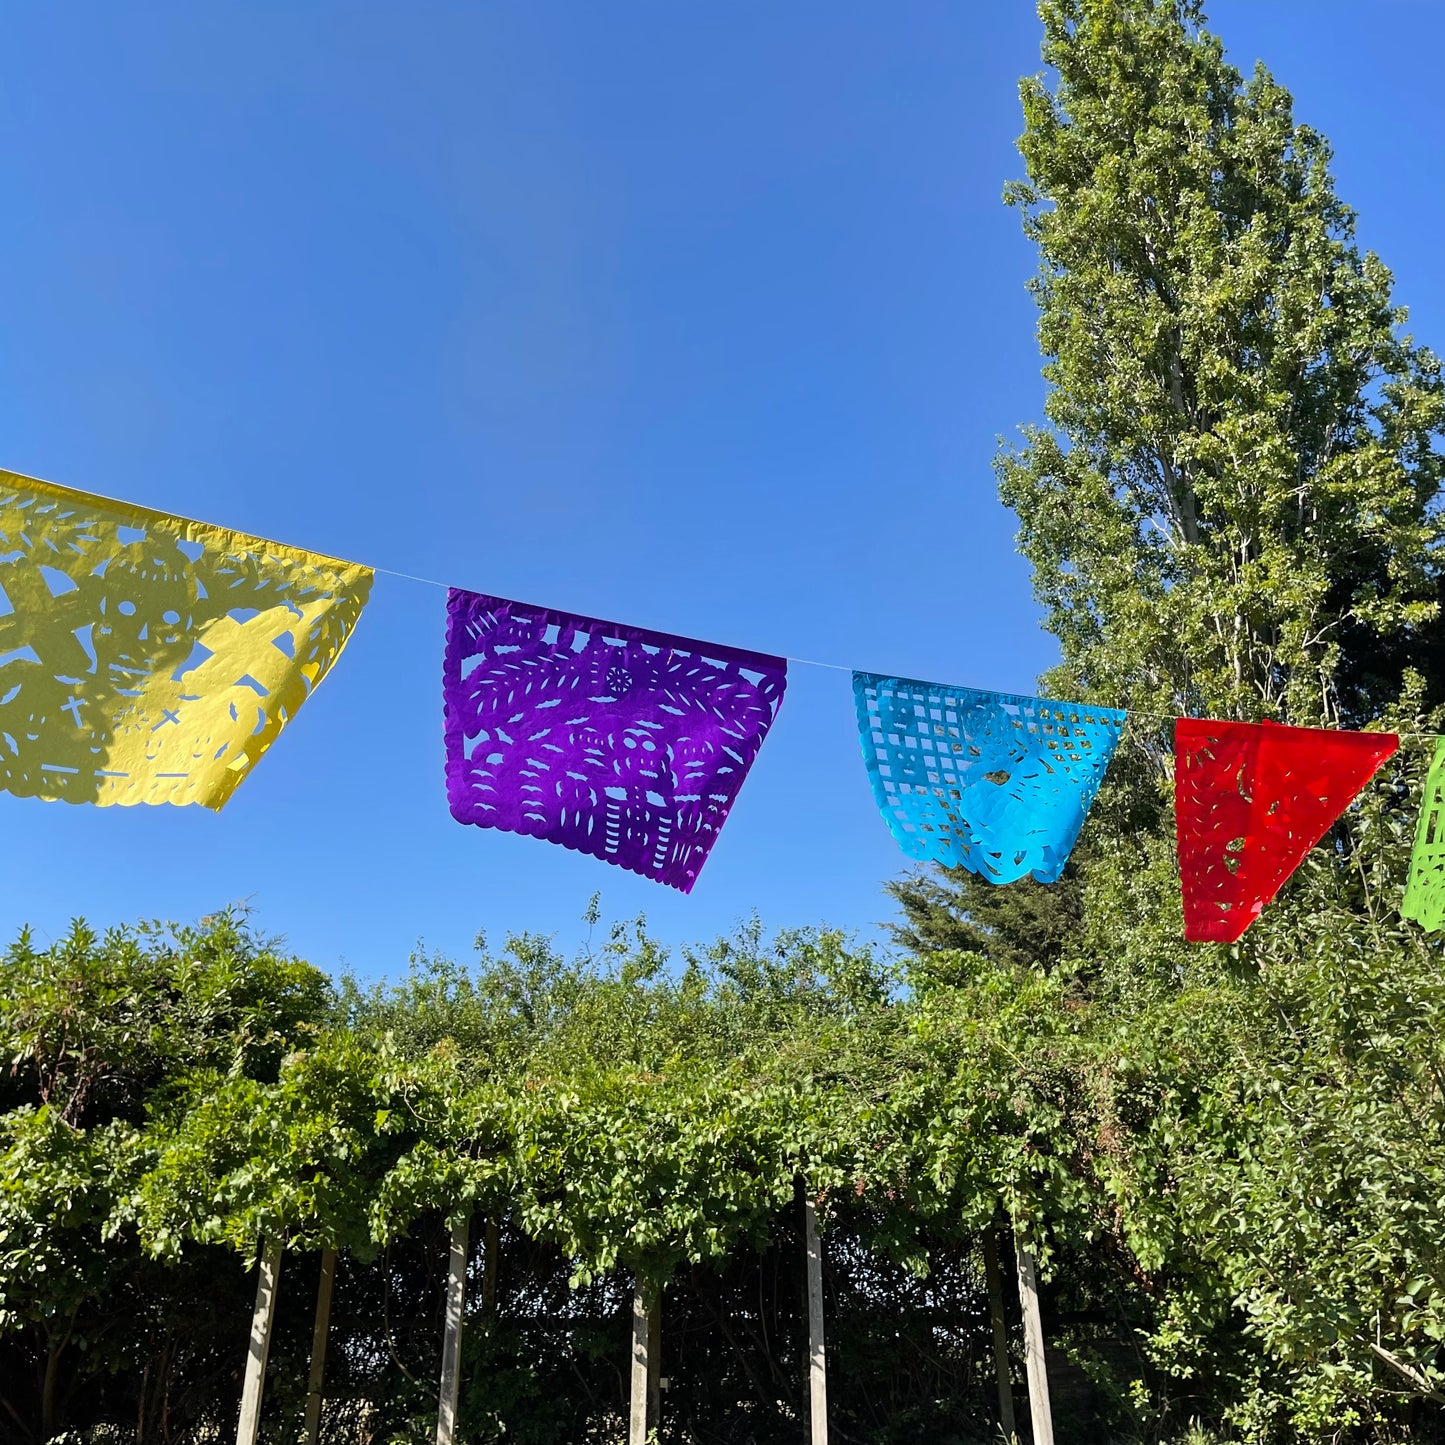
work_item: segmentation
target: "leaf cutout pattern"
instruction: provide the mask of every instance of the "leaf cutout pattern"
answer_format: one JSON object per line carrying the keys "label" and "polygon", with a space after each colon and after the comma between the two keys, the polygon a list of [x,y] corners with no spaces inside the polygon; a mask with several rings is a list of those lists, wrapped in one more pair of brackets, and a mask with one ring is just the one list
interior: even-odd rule
{"label": "leaf cutout pattern", "polygon": [[335,663],[364,609],[373,575],[367,568],[0,470],[0,788],[19,795],[105,805],[198,803],[219,810]]}
{"label": "leaf cutout pattern", "polygon": [[1278,724],[1178,718],[1175,725],[1176,827],[1186,938],[1191,941],[1229,943],[1239,939],[1315,845],[1399,744],[1396,735],[1301,728]]}
{"label": "leaf cutout pattern", "polygon": [[969,870],[998,885],[1030,875],[1043,883],[1057,882],[1112,756],[1126,716],[1123,711],[856,672],[853,676],[856,713],[864,757],[876,803],[903,851],[911,858]]}
{"label": "leaf cutout pattern", "polygon": [[460,822],[546,839],[689,893],[780,707],[786,686],[786,660],[454,589],[449,591],[444,686],[447,792],[452,815]]}

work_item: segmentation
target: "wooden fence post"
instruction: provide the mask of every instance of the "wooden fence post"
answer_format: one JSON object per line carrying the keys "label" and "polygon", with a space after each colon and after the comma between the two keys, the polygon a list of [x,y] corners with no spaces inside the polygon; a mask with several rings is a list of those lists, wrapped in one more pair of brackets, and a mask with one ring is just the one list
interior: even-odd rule
{"label": "wooden fence post", "polygon": [[333,1286],[337,1260],[337,1250],[333,1247],[325,1247],[322,1253],[309,1371],[307,1403],[305,1417],[305,1445],[317,1445],[323,1399],[323,1387]]}
{"label": "wooden fence post", "polygon": [[274,1321],[283,1246],[278,1241],[263,1246],[257,1273],[257,1286],[237,1431],[237,1445],[254,1445],[257,1439],[267,1359]]}
{"label": "wooden fence post", "polygon": [[1005,1440],[1011,1440],[1016,1434],[1016,1426],[1010,1376],[1006,1321],[1004,1311],[1001,1271],[996,1235],[991,1227],[985,1230],[983,1243],[986,1278],[992,1325],[994,1358],[999,1404],[1000,1424]]}
{"label": "wooden fence post", "polygon": [[453,1226],[451,1233],[444,1336],[438,1410],[437,1445],[452,1445],[459,1397],[460,1373],[460,1353],[468,1255],[468,1221],[464,1219]]}
{"label": "wooden fence post", "polygon": [[1026,1367],[1033,1440],[1033,1445],[1054,1445],[1053,1428],[1049,1395],[1035,1258],[1015,1231],[1015,1246],[1019,1289],[1025,1336]]}
{"label": "wooden fence post", "polygon": [[816,1222],[815,1204],[811,1195],[805,1192],[804,1203],[809,1331],[810,1445],[828,1445],[827,1399],[821,1250]]}
{"label": "wooden fence post", "polygon": [[649,1338],[651,1319],[649,1289],[642,1275],[637,1274],[634,1285],[628,1445],[646,1445],[648,1432]]}

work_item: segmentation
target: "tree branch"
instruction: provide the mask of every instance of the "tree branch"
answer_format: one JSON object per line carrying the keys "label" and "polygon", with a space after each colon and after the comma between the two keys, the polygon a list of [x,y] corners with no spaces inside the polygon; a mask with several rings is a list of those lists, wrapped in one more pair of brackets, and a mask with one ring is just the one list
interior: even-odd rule
{"label": "tree branch", "polygon": [[1436,1388],[1425,1375],[1415,1367],[1404,1361],[1377,1343],[1371,1341],[1369,1347],[1373,1354],[1411,1384],[1417,1392],[1434,1401],[1445,1403],[1445,1393]]}

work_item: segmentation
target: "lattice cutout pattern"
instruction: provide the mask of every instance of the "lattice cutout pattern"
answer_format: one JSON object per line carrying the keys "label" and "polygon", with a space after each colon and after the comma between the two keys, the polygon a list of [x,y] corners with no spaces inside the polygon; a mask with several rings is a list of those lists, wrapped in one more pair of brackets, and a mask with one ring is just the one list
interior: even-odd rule
{"label": "lattice cutout pattern", "polygon": [[1043,883],[1057,882],[1108,766],[1126,716],[1121,711],[854,672],[855,703],[864,756],[876,801],[895,838],[910,857],[968,869],[998,885],[1031,875]]}
{"label": "lattice cutout pattern", "polygon": [[444,690],[448,798],[457,821],[538,837],[596,857],[686,892],[691,890],[781,704],[787,679],[785,659],[694,641],[453,589],[449,594]]}
{"label": "lattice cutout pattern", "polygon": [[342,651],[365,605],[373,574],[363,567],[0,471],[0,786],[15,794],[98,804],[197,803],[219,809],[313,691]]}
{"label": "lattice cutout pattern", "polygon": [[1231,942],[1239,939],[1301,862],[1399,744],[1397,736],[1199,719],[1178,719],[1175,726],[1176,825],[1186,936],[1190,941]]}
{"label": "lattice cutout pattern", "polygon": [[1445,738],[1437,739],[1423,791],[1405,896],[1400,908],[1402,916],[1412,919],[1428,931],[1439,932],[1445,923]]}

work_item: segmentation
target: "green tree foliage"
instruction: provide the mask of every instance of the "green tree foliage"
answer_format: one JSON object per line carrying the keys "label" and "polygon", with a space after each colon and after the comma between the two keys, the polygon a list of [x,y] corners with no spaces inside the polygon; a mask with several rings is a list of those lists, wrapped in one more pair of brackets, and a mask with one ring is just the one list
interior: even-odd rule
{"label": "green tree foliage", "polygon": [[[999,457],[1000,483],[1061,656],[1045,692],[1140,708],[1070,864],[1072,879],[1027,936],[1039,889],[997,890],[967,874],[907,878],[894,883],[921,981],[958,979],[961,947],[980,969],[1047,968],[1060,994],[1039,1007],[1069,1021],[1047,1053],[1063,1071],[1027,1108],[1035,1120],[1051,1101],[1053,1146],[1082,1193],[1054,1188],[1041,1224],[1057,1246],[1054,1288],[1096,1314],[1100,1328],[1074,1335],[1142,1429],[1198,1417],[1255,1441],[1436,1438],[1445,1387],[1438,1306],[1445,1297],[1437,1185],[1445,1166],[1440,1110],[1439,947],[1397,917],[1425,753],[1413,738],[1235,948],[1182,944],[1165,718],[1181,712],[1343,727],[1438,725],[1445,696],[1440,560],[1445,393],[1436,356],[1407,337],[1386,266],[1354,245],[1354,216],[1335,194],[1324,138],[1294,120],[1289,94],[1262,68],[1241,76],[1191,0],[1041,0],[1047,74],[1023,82],[1025,180],[1007,188],[1041,259],[1034,286],[1048,391],[1045,420]],[[991,1065],[1017,1081],[1023,1056]]]}
{"label": "green tree foliage", "polygon": [[[135,1389],[129,1418],[158,1416],[163,1402],[148,1378],[156,1360],[166,1359],[198,1386],[230,1374],[232,1344],[218,1314],[201,1303],[244,1299],[240,1268],[196,1250],[172,1271],[160,1268],[129,1225],[136,1189],[155,1156],[158,1121],[185,1113],[191,1072],[202,1069],[245,1086],[276,1076],[285,1052],[316,1031],[330,994],[322,975],[257,942],[233,916],[223,915],[196,929],[116,929],[100,937],[80,923],[53,947],[38,950],[25,932],[0,961],[0,1103],[0,1417],[17,1438],[49,1439],[67,1420],[83,1375],[104,1395],[108,1381],[125,1377]],[[181,1390],[173,1402],[178,1423],[203,1402]],[[215,1280],[202,1294],[194,1282],[215,1270]]]}
{"label": "green tree foliage", "polygon": [[[1387,267],[1354,245],[1354,215],[1335,193],[1324,137],[1294,120],[1290,95],[1260,66],[1247,81],[1228,62],[1193,0],[1044,0],[1044,58],[1052,71],[1021,84],[1026,128],[1019,144],[1029,178],[1005,189],[1038,249],[1039,336],[1049,387],[1045,420],[999,458],[1002,497],[1020,518],[1019,541],[1063,660],[1040,684],[1048,692],[1169,717],[1179,713],[1360,727],[1381,719],[1409,726],[1445,701],[1439,566],[1445,396],[1437,356],[1407,338]],[[957,932],[963,918],[1016,949],[1006,922],[1030,911],[964,878],[951,885],[903,880],[893,888],[909,917],[908,940],[974,946]],[[1169,819],[1151,796],[1168,755],[1167,739],[1136,721],[1133,740],[1145,757],[1121,756],[1097,812],[1109,831],[1168,833]],[[1086,830],[1080,858],[1101,829]]]}
{"label": "green tree foliage", "polygon": [[[799,1190],[811,1190],[850,1273],[830,1287],[861,1366],[835,1388],[838,1424],[867,1421],[875,1439],[987,1435],[980,1366],[989,1340],[976,1252],[916,1165],[900,1104],[930,1095],[916,1080],[930,1071],[892,967],[834,933],[795,931],[768,940],[755,924],[672,965],[639,924],[613,929],[602,946],[565,961],[542,939],[519,937],[468,966],[421,956],[400,984],[335,990],[225,917],[202,929],[73,936],[41,953],[24,938],[7,956],[0,1006],[12,1084],[0,1142],[0,1243],[6,1251],[0,1401],[21,1439],[139,1424],[142,1441],[196,1439],[231,1427],[249,1307],[246,1270],[262,1237],[287,1245],[267,1428],[284,1435],[299,1412],[307,1343],[306,1297],[320,1246],[343,1251],[329,1391],[334,1429],[427,1438],[433,1419],[447,1220],[472,1217],[477,1251],[464,1404],[469,1439],[612,1439],[620,1425],[631,1281],[640,1275],[664,1288],[672,1422],[709,1441],[792,1439],[805,1397]],[[992,1219],[992,1188],[979,1169],[954,1161],[947,1188],[973,1222]],[[904,1331],[886,1301],[910,1301]]]}
{"label": "green tree foliage", "polygon": [[[1141,975],[1127,998],[1065,962],[1050,971],[963,951],[939,955],[904,988],[892,968],[833,934],[741,932],[671,969],[640,929],[619,929],[599,953],[565,961],[523,938],[467,967],[427,957],[398,985],[330,994],[307,969],[247,940],[232,920],[176,934],[75,934],[43,955],[24,942],[8,954],[0,1014],[15,1086],[0,1134],[0,1402],[19,1440],[137,1425],[140,1440],[197,1440],[232,1427],[252,1284],[245,1271],[263,1235],[288,1246],[268,1396],[268,1439],[285,1437],[300,1416],[318,1247],[342,1249],[328,1391],[331,1438],[427,1439],[432,1429],[448,1219],[472,1217],[474,1248],[463,1414],[470,1441],[612,1439],[621,1425],[631,1282],[640,1274],[663,1286],[668,1439],[790,1441],[806,1396],[798,1190],[813,1193],[826,1226],[835,1426],[861,1440],[982,1440],[990,1435],[989,1328],[978,1240],[1012,1218],[1044,1260],[1050,1349],[1095,1378],[1091,1419],[1061,1411],[1060,1440],[1174,1438],[1195,1417],[1257,1440],[1438,1439],[1439,1342],[1445,1332],[1442,988],[1436,954],[1358,913],[1347,938],[1318,928],[1305,890],[1252,967],[1212,950],[1169,988]],[[193,1030],[160,1042],[164,1066],[139,1062],[129,1030],[114,1028],[107,962],[120,948],[160,1002],[184,979]],[[72,1124],[24,1078],[36,1033],[55,1039],[61,1027],[98,1076],[134,1081]],[[518,956],[537,968],[519,1017]]]}
{"label": "green tree foliage", "polygon": [[1445,394],[1436,357],[1404,338],[1387,268],[1354,246],[1354,216],[1335,194],[1325,139],[1294,120],[1290,96],[1261,66],[1244,81],[1189,0],[1044,0],[1044,58],[1055,74],[1023,83],[1025,182],[1007,190],[1039,252],[1040,344],[1046,358],[1048,423],[1000,461],[1004,499],[1021,517],[1020,543],[1064,658],[1050,685],[1139,708],[1348,726],[1369,722],[1396,701],[1406,667],[1438,642],[1441,455],[1433,446],[1445,429]]}

